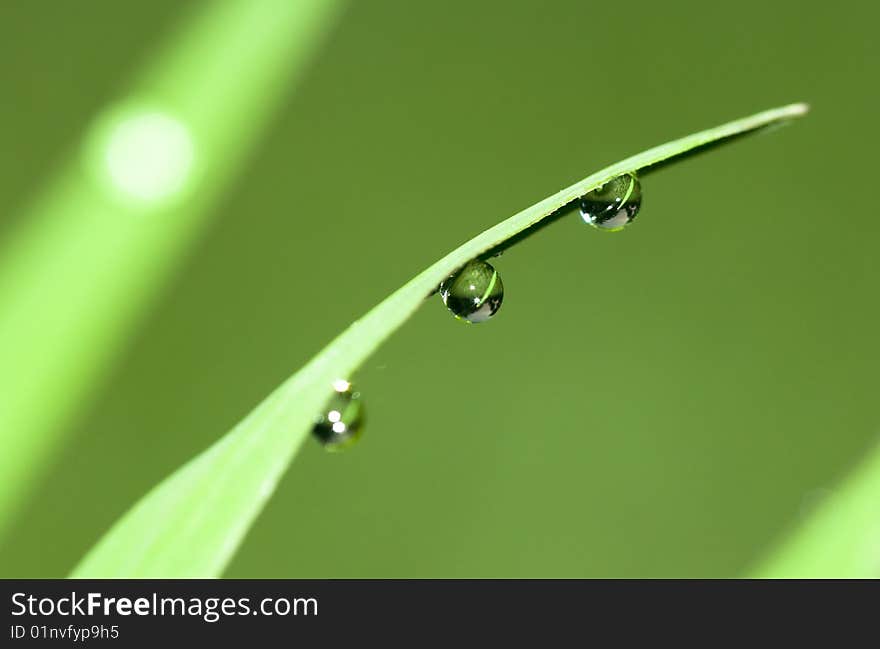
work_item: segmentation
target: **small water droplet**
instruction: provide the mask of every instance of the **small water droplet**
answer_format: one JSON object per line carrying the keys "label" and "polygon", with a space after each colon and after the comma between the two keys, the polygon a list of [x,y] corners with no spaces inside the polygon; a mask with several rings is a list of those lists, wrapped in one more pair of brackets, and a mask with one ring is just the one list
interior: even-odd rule
{"label": "small water droplet", "polygon": [[333,382],[333,394],[316,420],[312,430],[313,435],[317,438],[328,451],[340,451],[352,445],[359,438],[364,422],[364,408],[361,398],[360,392],[354,391],[350,382],[346,380],[340,379]]}
{"label": "small water droplet", "polygon": [[633,220],[639,211],[642,199],[641,187],[639,181],[634,173],[628,173],[617,177],[583,196],[579,202],[580,212],[585,222],[598,228],[609,231],[620,231]]}
{"label": "small water droplet", "polygon": [[439,290],[442,301],[456,318],[472,323],[484,322],[497,313],[503,301],[503,284],[497,271],[487,262],[479,260],[473,260],[440,284]]}

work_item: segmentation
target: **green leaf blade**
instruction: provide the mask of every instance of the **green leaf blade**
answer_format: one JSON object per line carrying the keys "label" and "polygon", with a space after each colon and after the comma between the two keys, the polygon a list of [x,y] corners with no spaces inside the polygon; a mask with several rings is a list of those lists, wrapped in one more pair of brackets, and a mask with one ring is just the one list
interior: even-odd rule
{"label": "green leaf blade", "polygon": [[219,577],[309,432],[315,417],[328,398],[333,380],[348,377],[417,309],[444,278],[470,260],[513,241],[579,197],[623,173],[643,170],[701,148],[806,114],[805,104],[795,104],[759,113],[649,149],[595,173],[486,230],[427,268],[350,326],[301,369],[278,388],[228,434],[153,489],[108,532],[73,571],[73,578],[156,578]]}

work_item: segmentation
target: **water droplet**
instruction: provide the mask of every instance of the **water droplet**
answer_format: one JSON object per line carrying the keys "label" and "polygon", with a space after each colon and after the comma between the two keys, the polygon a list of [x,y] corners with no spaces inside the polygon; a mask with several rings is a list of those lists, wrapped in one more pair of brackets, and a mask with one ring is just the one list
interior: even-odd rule
{"label": "water droplet", "polygon": [[640,209],[642,197],[640,184],[635,174],[629,173],[617,177],[583,196],[579,202],[579,208],[584,221],[598,228],[609,231],[617,231],[621,230],[634,219]]}
{"label": "water droplet", "polygon": [[350,446],[359,438],[364,422],[364,408],[361,398],[360,392],[353,391],[351,383],[346,380],[340,379],[333,382],[333,394],[316,420],[312,430],[313,434],[328,451],[340,451]]}
{"label": "water droplet", "polygon": [[472,323],[484,322],[497,313],[503,301],[503,283],[497,271],[487,261],[473,260],[440,284],[439,291],[443,302],[456,318]]}

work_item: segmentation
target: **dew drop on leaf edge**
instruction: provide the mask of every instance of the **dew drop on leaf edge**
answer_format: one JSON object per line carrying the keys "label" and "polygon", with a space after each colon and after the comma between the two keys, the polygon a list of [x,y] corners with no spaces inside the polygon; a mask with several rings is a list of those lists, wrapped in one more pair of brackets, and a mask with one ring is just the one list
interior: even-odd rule
{"label": "dew drop on leaf edge", "polygon": [[578,204],[581,216],[585,222],[599,229],[612,232],[619,231],[631,223],[638,213],[642,202],[642,194],[639,180],[634,173],[626,173],[612,179],[602,186],[591,191],[579,199]]}
{"label": "dew drop on leaf edge", "polygon": [[351,446],[359,439],[364,423],[364,409],[360,392],[353,389],[352,385],[349,381],[340,379],[333,383],[331,395],[315,422],[312,429],[312,435],[329,451],[341,451]]}
{"label": "dew drop on leaf edge", "polygon": [[493,266],[483,260],[472,260],[441,283],[439,289],[441,299],[452,314],[458,319],[471,323],[480,323],[492,318],[499,310],[503,300],[504,290],[501,278]]}

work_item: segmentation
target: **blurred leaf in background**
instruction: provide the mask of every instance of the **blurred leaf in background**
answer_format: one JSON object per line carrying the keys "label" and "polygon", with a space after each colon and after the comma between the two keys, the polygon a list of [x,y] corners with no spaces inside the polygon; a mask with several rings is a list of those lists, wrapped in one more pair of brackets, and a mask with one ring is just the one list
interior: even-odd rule
{"label": "blurred leaf in background", "polygon": [[812,503],[806,504],[808,518],[797,532],[764,560],[753,573],[758,578],[824,578],[853,579],[880,578],[880,448],[875,448],[862,464],[842,481],[837,489],[820,492]]}
{"label": "blurred leaf in background", "polygon": [[[255,154],[212,214],[211,223],[95,401],[67,425],[66,446],[27,503],[0,555],[0,572],[10,576],[63,576],[120,514],[157,481],[207,446],[350,322],[440,254],[524,205],[650,142],[796,98],[811,101],[813,114],[797,135],[738,144],[644,180],[642,210],[634,226],[618,235],[592,231],[573,215],[497,260],[505,285],[505,309],[490,323],[470,328],[452,320],[440,303],[425,305],[357,376],[371,416],[362,441],[349,453],[331,456],[307,445],[226,573],[232,577],[727,576],[742,574],[810,513],[811,494],[836,487],[877,441],[880,422],[874,402],[878,319],[877,219],[852,199],[852,187],[870,187],[879,90],[870,80],[880,60],[874,29],[880,8],[864,2],[822,7],[746,0],[719,20],[717,10],[695,2],[629,3],[625,8],[571,1],[404,3],[378,0],[352,3],[311,72],[265,129]],[[6,3],[0,61],[4,86],[0,215],[19,214],[25,187],[35,189],[79,121],[110,98],[124,68],[104,59],[150,58],[151,44],[176,17],[179,4],[158,0],[129,19],[107,2],[89,1],[80,15],[48,12],[37,3]]]}
{"label": "blurred leaf in background", "polygon": [[39,477],[58,436],[152,300],[153,294],[174,269],[208,218],[231,177],[239,170],[278,102],[278,97],[294,83],[334,15],[337,3],[326,0],[229,0],[194,6],[168,43],[155,49],[141,78],[131,83],[118,104],[108,107],[84,137],[83,151],[76,152],[44,190],[40,190],[0,254],[0,447],[0,536],[34,479]]}

